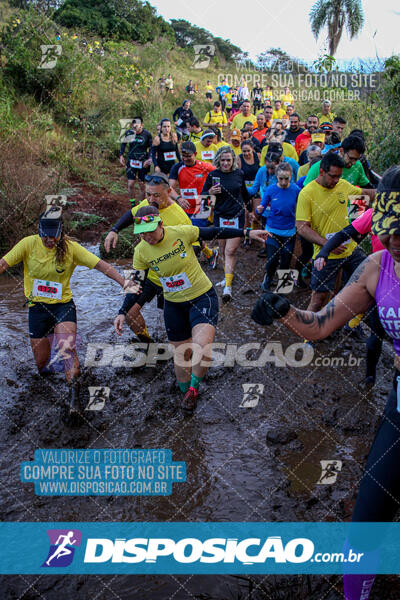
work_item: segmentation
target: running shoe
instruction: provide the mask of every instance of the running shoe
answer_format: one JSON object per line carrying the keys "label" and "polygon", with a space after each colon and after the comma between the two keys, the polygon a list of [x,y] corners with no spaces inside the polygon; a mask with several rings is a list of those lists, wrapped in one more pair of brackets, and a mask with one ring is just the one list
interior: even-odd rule
{"label": "running shoe", "polygon": [[193,413],[196,408],[198,395],[199,393],[197,389],[191,386],[190,386],[188,390],[185,394],[181,402],[181,409],[186,413]]}
{"label": "running shoe", "polygon": [[232,288],[229,286],[225,286],[223,291],[222,298],[223,303],[226,303],[232,300]]}
{"label": "running shoe", "polygon": [[212,250],[212,256],[208,259],[208,263],[211,269],[216,269],[218,260],[219,252],[220,251],[216,248],[215,248],[213,249]]}
{"label": "running shoe", "polygon": [[153,343],[154,341],[151,337],[141,333],[137,333],[136,336],[140,342],[145,343]]}

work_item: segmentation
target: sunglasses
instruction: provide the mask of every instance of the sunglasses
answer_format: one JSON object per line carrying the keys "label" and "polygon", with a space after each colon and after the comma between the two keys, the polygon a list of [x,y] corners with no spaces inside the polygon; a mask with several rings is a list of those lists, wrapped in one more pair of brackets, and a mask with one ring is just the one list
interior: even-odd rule
{"label": "sunglasses", "polygon": [[277,179],[280,180],[285,180],[287,181],[291,178],[287,177],[282,177],[278,176]]}
{"label": "sunglasses", "polygon": [[134,217],[134,223],[138,225],[142,223],[142,222],[147,223],[153,222],[158,216],[159,215],[145,215],[141,217]]}
{"label": "sunglasses", "polygon": [[157,184],[164,183],[164,184],[168,184],[168,181],[164,178],[158,175],[148,175],[145,177],[145,181],[148,182],[153,182]]}

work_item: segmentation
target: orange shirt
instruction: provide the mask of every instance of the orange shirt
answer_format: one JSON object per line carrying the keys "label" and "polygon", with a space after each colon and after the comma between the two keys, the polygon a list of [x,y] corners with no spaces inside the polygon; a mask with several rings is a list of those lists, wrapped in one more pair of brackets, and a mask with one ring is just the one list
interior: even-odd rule
{"label": "orange shirt", "polygon": [[302,152],[307,148],[311,141],[311,135],[306,129],[304,132],[297,136],[296,140],[295,141],[295,149],[299,157]]}
{"label": "orange shirt", "polygon": [[252,136],[256,138],[260,143],[261,144],[263,140],[264,139],[268,128],[266,127],[260,130],[258,129],[254,129]]}

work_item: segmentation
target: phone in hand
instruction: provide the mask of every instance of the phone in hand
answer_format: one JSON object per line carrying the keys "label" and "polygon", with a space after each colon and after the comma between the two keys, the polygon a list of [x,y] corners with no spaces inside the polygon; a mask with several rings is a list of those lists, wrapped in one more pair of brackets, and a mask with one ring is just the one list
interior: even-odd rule
{"label": "phone in hand", "polygon": [[221,184],[221,182],[220,177],[214,177],[213,175],[212,180],[213,187],[214,186],[220,186]]}

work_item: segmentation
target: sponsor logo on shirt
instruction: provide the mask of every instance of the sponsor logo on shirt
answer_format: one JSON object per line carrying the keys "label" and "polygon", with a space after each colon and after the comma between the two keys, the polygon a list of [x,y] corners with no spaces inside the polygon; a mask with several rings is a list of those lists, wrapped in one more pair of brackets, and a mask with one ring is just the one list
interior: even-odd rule
{"label": "sponsor logo on shirt", "polygon": [[180,238],[174,242],[172,246],[173,248],[171,251],[161,256],[154,260],[150,261],[150,265],[154,270],[154,265],[156,265],[159,263],[169,259],[178,254],[181,254],[185,252],[185,246],[182,240]]}

